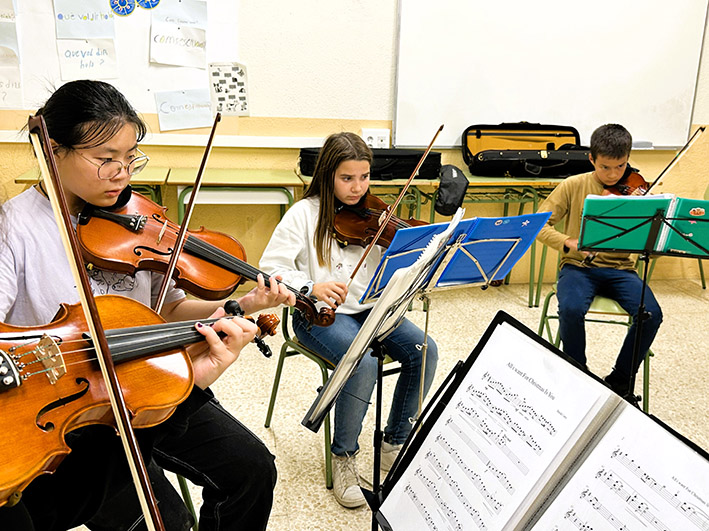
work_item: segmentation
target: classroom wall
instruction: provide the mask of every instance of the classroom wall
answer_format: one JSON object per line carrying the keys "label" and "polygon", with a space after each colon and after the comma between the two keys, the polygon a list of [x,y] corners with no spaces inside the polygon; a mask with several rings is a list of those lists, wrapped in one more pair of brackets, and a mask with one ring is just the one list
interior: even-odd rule
{"label": "classroom wall", "polygon": [[[320,2],[316,0],[260,2],[256,0],[242,0],[239,7],[239,60],[248,66],[251,116],[238,119],[238,135],[273,137],[323,137],[332,132],[347,130],[358,132],[364,127],[391,127],[394,103],[397,1]],[[198,205],[192,220],[192,227],[204,226],[233,234],[245,245],[249,262],[256,263],[278,219],[278,207],[224,206]],[[208,164],[215,168],[268,168],[291,169],[297,164],[298,149],[216,147]],[[16,194],[24,188],[14,184],[13,179],[34,166],[28,145],[2,141],[0,145],[0,185],[5,198]],[[686,177],[668,182],[674,192],[682,196],[690,179],[703,190],[709,181],[706,170],[709,159],[709,142],[701,140],[673,172]],[[155,166],[198,167],[202,154],[202,148],[146,145],[145,149]],[[709,46],[705,40],[700,68],[693,123],[709,123]],[[647,180],[653,180],[675,154],[669,151],[635,151],[630,158]],[[696,265],[687,260],[667,260],[669,267],[661,259],[654,278],[697,277]],[[0,111],[0,130],[20,128],[30,111]],[[500,205],[484,205],[468,209],[468,215],[494,216],[501,213]],[[460,150],[445,150],[441,161],[464,167]],[[526,256],[513,273],[513,282],[527,282],[528,262]],[[163,191],[169,215],[176,217],[176,192],[169,188]],[[553,252],[545,279],[553,280]],[[158,131],[155,116],[148,116],[152,129]],[[506,121],[524,120],[520,117],[507,117]],[[589,75],[595,71],[591,65]]]}

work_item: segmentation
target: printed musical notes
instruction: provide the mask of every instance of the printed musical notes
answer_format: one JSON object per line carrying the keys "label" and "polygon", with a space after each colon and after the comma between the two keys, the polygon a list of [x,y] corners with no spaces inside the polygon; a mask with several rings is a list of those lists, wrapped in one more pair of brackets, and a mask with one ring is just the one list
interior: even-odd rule
{"label": "printed musical notes", "polygon": [[409,504],[421,503],[429,510],[428,519],[421,520],[421,510],[397,510],[394,519],[402,529],[425,528],[502,529],[511,518],[533,502],[531,494],[550,473],[551,464],[589,413],[597,407],[598,395],[593,385],[584,385],[585,376],[557,357],[545,359],[546,350],[511,328],[496,331],[455,393],[437,424],[411,464],[411,473],[405,475],[386,499],[408,500]]}
{"label": "printed musical notes", "polygon": [[[695,452],[633,407],[626,407],[620,415],[537,523],[533,529],[550,529],[560,516],[573,512],[576,519],[593,529],[623,531],[645,530],[666,531],[674,530],[709,531],[709,500],[707,496],[707,479],[709,464]],[[583,528],[558,526],[560,530]]]}
{"label": "printed musical notes", "polygon": [[443,396],[440,411],[434,416],[423,440],[414,443],[416,449],[402,460],[403,473],[388,492],[379,511],[394,530],[421,529],[559,531],[709,531],[709,461],[656,422],[519,331],[503,324],[490,333],[464,377]]}

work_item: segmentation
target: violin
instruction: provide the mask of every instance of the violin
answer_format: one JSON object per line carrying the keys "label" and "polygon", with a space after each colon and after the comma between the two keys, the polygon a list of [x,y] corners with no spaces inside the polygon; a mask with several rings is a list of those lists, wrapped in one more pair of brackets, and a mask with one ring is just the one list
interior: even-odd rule
{"label": "violin", "polygon": [[[165,216],[166,209],[134,191],[128,186],[120,194],[116,204],[110,210],[88,205],[80,213],[77,228],[77,235],[87,266],[134,274],[138,270],[148,270],[165,273],[174,248],[179,227]],[[263,274],[266,285],[271,286],[268,276],[247,263],[243,246],[234,238],[223,233],[202,229],[189,230],[176,265],[175,281],[177,286],[202,299],[214,300],[226,297],[246,280],[256,281],[259,273]],[[286,286],[296,297],[296,307],[312,325],[327,326],[334,322],[334,312],[329,308],[316,309],[314,302],[294,288]]]}
{"label": "violin", "polygon": [[651,185],[638,172],[638,170],[628,165],[622,177],[615,185],[604,187],[605,188],[602,195],[647,195]]}
{"label": "violin", "polygon": [[[335,239],[344,246],[352,244],[367,247],[380,229],[380,224],[389,211],[391,207],[382,200],[368,192],[361,202],[354,206],[345,205],[339,208],[335,215],[334,224]],[[429,224],[426,222],[414,219],[402,220],[392,215],[388,220],[386,226],[377,240],[377,244],[385,247],[389,247],[397,229]]]}
{"label": "violin", "polygon": [[[63,304],[51,323],[35,327],[24,327],[0,323],[0,393],[3,397],[3,411],[12,417],[12,422],[6,419],[6,436],[0,439],[0,450],[6,458],[0,471],[0,506],[18,497],[20,492],[39,474],[52,472],[70,451],[64,439],[65,433],[90,424],[116,425],[106,388],[81,306],[78,302],[72,305]],[[166,323],[157,313],[135,300],[115,295],[101,295],[96,301],[126,403],[131,414],[131,425],[136,428],[150,427],[163,422],[190,393],[193,385],[192,365],[184,346],[205,340],[194,327],[196,321]],[[270,319],[260,316],[257,322],[260,334],[269,333]],[[210,325],[219,319],[202,319],[202,324]],[[133,326],[125,329],[127,315]]]}
{"label": "violin", "polygon": [[[51,323],[35,327],[16,326],[0,323],[0,392],[3,396],[3,412],[12,415],[12,422],[6,422],[6,436],[0,439],[0,450],[6,458],[0,472],[0,506],[13,499],[38,475],[53,471],[70,451],[64,439],[65,433],[90,424],[116,426],[106,389],[81,307],[79,303],[72,305],[62,304],[60,310]],[[184,346],[205,340],[194,327],[196,321],[166,323],[157,313],[137,301],[117,295],[101,295],[96,301],[126,403],[131,414],[131,423],[134,428],[151,427],[163,422],[190,393],[193,385],[192,365]],[[258,318],[259,334],[269,333],[269,321]],[[219,319],[202,319],[202,324],[210,325]],[[131,328],[125,328],[126,316],[130,316]]]}

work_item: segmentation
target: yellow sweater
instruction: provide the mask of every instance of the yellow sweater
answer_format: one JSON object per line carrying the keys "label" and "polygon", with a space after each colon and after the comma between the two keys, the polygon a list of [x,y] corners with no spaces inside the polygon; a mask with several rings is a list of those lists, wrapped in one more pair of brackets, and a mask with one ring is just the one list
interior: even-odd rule
{"label": "yellow sweater", "polygon": [[[567,238],[578,239],[580,234],[583,206],[586,196],[593,194],[601,195],[604,189],[602,184],[595,178],[594,171],[567,178],[559,184],[547,198],[541,203],[538,212],[552,212],[550,218],[537,237],[539,241],[561,252],[560,267],[567,264],[585,267],[582,263],[585,255],[579,252],[568,249],[563,245]],[[603,267],[630,270],[635,270],[635,262],[630,253],[598,253],[593,261],[588,267]],[[559,221],[564,221],[563,232],[553,228]]]}

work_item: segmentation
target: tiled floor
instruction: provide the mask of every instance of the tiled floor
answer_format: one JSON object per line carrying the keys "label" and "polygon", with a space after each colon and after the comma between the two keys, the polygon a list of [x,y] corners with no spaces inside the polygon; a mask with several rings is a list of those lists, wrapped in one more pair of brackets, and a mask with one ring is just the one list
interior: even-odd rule
{"label": "tiled floor", "polygon": [[[316,395],[321,375],[313,362],[298,356],[287,359],[271,429],[263,428],[281,339],[277,336],[268,341],[275,355],[270,359],[264,358],[254,346],[249,346],[228,373],[213,388],[223,404],[265,441],[277,458],[279,477],[269,528],[273,530],[363,530],[371,528],[371,512],[366,508],[351,510],[340,507],[331,492],[325,488],[322,432],[314,433],[303,427],[301,421]],[[652,362],[650,409],[652,413],[704,448],[709,448],[709,325],[709,290],[702,290],[698,281],[679,280],[675,281],[653,281],[652,287],[663,309],[664,321],[653,346],[656,355]],[[497,311],[503,310],[536,331],[541,309],[527,307],[527,284],[521,284],[481,290],[477,288],[446,291],[433,295],[430,311],[430,333],[439,345],[440,361],[433,389],[437,388],[458,359],[466,358]],[[587,325],[590,369],[602,376],[609,371],[625,332],[624,326]],[[371,477],[372,450],[371,446],[374,418],[372,406],[367,417],[361,439],[360,469]],[[385,413],[393,388],[393,378],[385,379]],[[420,311],[409,312],[410,319],[423,326],[424,314]],[[193,498],[199,502],[199,492],[194,488]],[[639,378],[636,389],[640,390],[643,381]]]}

